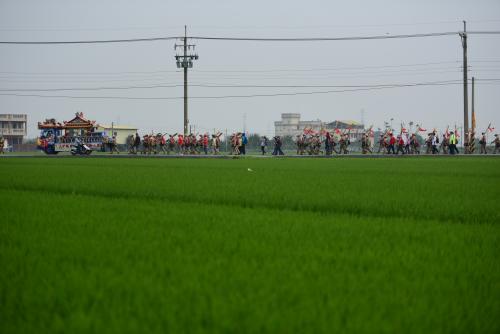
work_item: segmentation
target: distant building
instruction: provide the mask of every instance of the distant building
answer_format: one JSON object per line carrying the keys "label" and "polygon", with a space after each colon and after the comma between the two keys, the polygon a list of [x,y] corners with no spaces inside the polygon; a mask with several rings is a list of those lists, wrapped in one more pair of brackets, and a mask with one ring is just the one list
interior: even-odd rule
{"label": "distant building", "polygon": [[349,133],[350,139],[352,141],[357,141],[361,139],[361,134],[365,131],[364,124],[362,124],[353,120],[345,120],[341,121],[335,121],[325,124],[325,130],[332,132],[336,129]]}
{"label": "distant building", "polygon": [[101,132],[103,132],[110,137],[113,135],[116,135],[116,140],[117,144],[122,144],[120,145],[126,144],[128,135],[135,135],[138,129],[136,127],[121,125],[111,125],[98,124],[96,127],[96,131]]}
{"label": "distant building", "polygon": [[301,115],[300,113],[281,113],[281,121],[275,121],[275,135],[280,136],[295,136],[298,134],[302,134],[305,128],[310,128],[316,131],[320,131],[323,124],[320,120],[312,121],[300,121]]}
{"label": "distant building", "polygon": [[0,114],[0,135],[4,137],[7,141],[9,145],[15,145],[22,144],[24,136],[27,136],[27,114]]}
{"label": "distant building", "polygon": [[305,129],[310,129],[315,132],[319,132],[322,130],[334,133],[335,129],[341,130],[343,132],[349,132],[351,140],[354,141],[359,140],[364,130],[364,125],[358,122],[350,120],[327,122],[322,122],[321,120],[307,121],[300,121],[301,115],[300,113],[283,113],[281,116],[281,121],[275,121],[275,135],[280,136],[290,136],[294,137],[298,135],[303,134]]}

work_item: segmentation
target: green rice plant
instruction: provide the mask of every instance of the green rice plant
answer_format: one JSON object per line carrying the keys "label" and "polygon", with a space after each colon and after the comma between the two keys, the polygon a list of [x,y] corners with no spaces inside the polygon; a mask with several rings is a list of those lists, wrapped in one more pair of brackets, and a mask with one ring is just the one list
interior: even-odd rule
{"label": "green rice plant", "polygon": [[241,332],[245,333],[308,332],[330,333],[335,332],[499,332],[500,280],[498,210],[494,204],[498,196],[499,160],[491,159],[387,159],[306,160],[302,159],[172,160],[130,159],[9,159],[0,160],[0,201],[2,208],[0,228],[0,329],[2,333],[31,332]]}

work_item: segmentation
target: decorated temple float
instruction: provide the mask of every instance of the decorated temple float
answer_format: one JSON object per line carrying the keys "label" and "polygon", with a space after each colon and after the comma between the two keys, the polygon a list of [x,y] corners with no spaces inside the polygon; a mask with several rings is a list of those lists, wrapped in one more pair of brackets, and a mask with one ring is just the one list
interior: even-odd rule
{"label": "decorated temple float", "polygon": [[55,119],[47,119],[43,122],[38,122],[38,128],[41,132],[37,140],[37,146],[47,154],[56,154],[60,152],[71,152],[71,148],[77,143],[84,144],[92,150],[100,150],[103,143],[103,133],[96,131],[97,126],[94,121],[90,121],[84,117],[83,113],[78,112],[72,120],[61,123],[56,121]]}

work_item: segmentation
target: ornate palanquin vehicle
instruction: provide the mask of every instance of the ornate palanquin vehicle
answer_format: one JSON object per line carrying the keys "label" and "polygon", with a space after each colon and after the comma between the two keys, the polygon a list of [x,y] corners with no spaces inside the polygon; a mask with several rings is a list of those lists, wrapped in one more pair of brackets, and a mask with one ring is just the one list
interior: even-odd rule
{"label": "ornate palanquin vehicle", "polygon": [[63,122],[62,124],[54,119],[47,119],[43,122],[38,122],[38,127],[41,131],[40,136],[37,140],[37,146],[47,154],[56,154],[60,152],[71,152],[71,148],[76,142],[84,144],[92,150],[97,150],[101,149],[103,137],[102,132],[95,131],[96,128],[95,121],[91,121],[84,118],[83,113],[78,112],[72,120]]}

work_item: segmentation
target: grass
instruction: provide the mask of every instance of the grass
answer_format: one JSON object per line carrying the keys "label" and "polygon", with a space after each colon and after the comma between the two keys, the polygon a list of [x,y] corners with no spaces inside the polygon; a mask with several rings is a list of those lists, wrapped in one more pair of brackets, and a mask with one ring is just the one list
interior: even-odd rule
{"label": "grass", "polygon": [[497,203],[500,192],[500,160],[479,158],[457,159],[237,159],[233,160],[145,159],[65,159],[12,158],[0,160],[0,202],[2,208],[0,238],[0,332],[116,332],[241,332],[245,333],[332,332],[465,332],[498,332],[500,308],[500,213]]}

